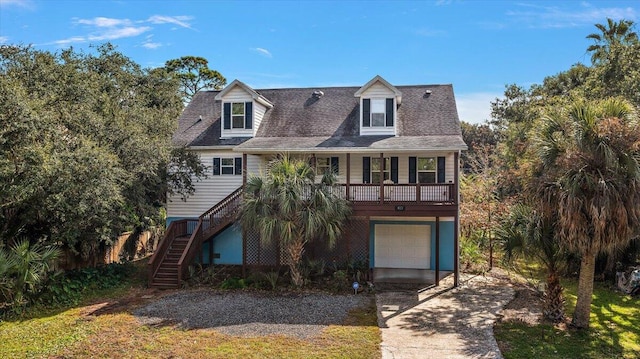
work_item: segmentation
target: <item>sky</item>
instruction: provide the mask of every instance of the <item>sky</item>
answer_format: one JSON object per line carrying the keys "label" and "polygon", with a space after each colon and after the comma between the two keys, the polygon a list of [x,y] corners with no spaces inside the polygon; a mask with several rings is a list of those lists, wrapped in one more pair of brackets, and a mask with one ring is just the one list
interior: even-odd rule
{"label": "sky", "polygon": [[294,87],[361,86],[378,74],[394,85],[453,84],[460,120],[479,124],[490,118],[490,102],[503,95],[506,84],[514,84],[529,87],[578,63],[590,64],[586,48],[594,42],[585,36],[598,31],[593,24],[606,22],[607,18],[640,21],[640,0],[628,1],[471,1],[442,0],[432,1],[184,1],[108,0],[83,1],[53,0],[0,0],[0,46],[13,44],[32,45],[35,49],[55,52],[69,47],[91,53],[91,46],[111,42],[121,52],[144,67],[160,67],[168,60],[186,56],[200,56],[209,60],[209,67],[222,73],[229,83],[237,78],[255,89]]}

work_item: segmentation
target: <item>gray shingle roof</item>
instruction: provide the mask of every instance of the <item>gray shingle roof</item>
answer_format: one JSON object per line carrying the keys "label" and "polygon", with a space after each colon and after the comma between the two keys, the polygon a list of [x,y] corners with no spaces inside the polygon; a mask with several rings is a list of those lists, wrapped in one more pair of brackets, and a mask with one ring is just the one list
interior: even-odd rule
{"label": "gray shingle roof", "polygon": [[[364,149],[465,149],[460,127],[452,85],[422,85],[418,86],[395,86],[402,94],[402,102],[397,111],[397,136],[359,136],[359,99],[353,96],[360,87],[297,88],[254,90],[275,105],[272,109],[268,109],[254,138],[220,138],[221,126],[221,102],[213,100],[220,91],[207,91],[196,94],[179,119],[179,126],[173,138],[175,144],[193,146],[238,146],[238,150],[265,149],[294,150],[339,148]],[[318,98],[313,96],[315,90],[323,91],[324,95]]]}

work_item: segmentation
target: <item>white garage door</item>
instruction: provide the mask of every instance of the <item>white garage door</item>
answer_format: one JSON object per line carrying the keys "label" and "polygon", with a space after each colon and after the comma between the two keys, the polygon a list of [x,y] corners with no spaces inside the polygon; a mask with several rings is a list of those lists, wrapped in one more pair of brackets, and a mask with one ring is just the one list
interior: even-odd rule
{"label": "white garage door", "polygon": [[375,231],[374,258],[375,267],[382,268],[397,268],[430,269],[430,225],[409,225],[375,224]]}

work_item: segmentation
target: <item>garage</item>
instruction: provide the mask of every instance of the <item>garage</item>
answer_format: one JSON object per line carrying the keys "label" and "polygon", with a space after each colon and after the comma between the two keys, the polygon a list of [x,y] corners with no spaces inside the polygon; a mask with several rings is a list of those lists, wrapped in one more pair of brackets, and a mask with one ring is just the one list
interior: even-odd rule
{"label": "garage", "polygon": [[431,229],[429,225],[387,224],[376,224],[374,236],[374,264],[376,268],[392,268],[415,269],[430,269],[430,247]]}

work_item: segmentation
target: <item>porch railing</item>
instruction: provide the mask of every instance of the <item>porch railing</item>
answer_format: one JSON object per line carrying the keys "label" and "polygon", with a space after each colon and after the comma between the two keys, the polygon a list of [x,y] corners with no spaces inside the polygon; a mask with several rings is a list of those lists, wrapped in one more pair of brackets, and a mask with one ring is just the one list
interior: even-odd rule
{"label": "porch railing", "polygon": [[384,184],[381,186],[378,184],[351,184],[348,186],[345,184],[341,184],[341,196],[353,202],[402,203],[448,204],[455,204],[457,200],[456,187],[453,183],[423,184]]}

